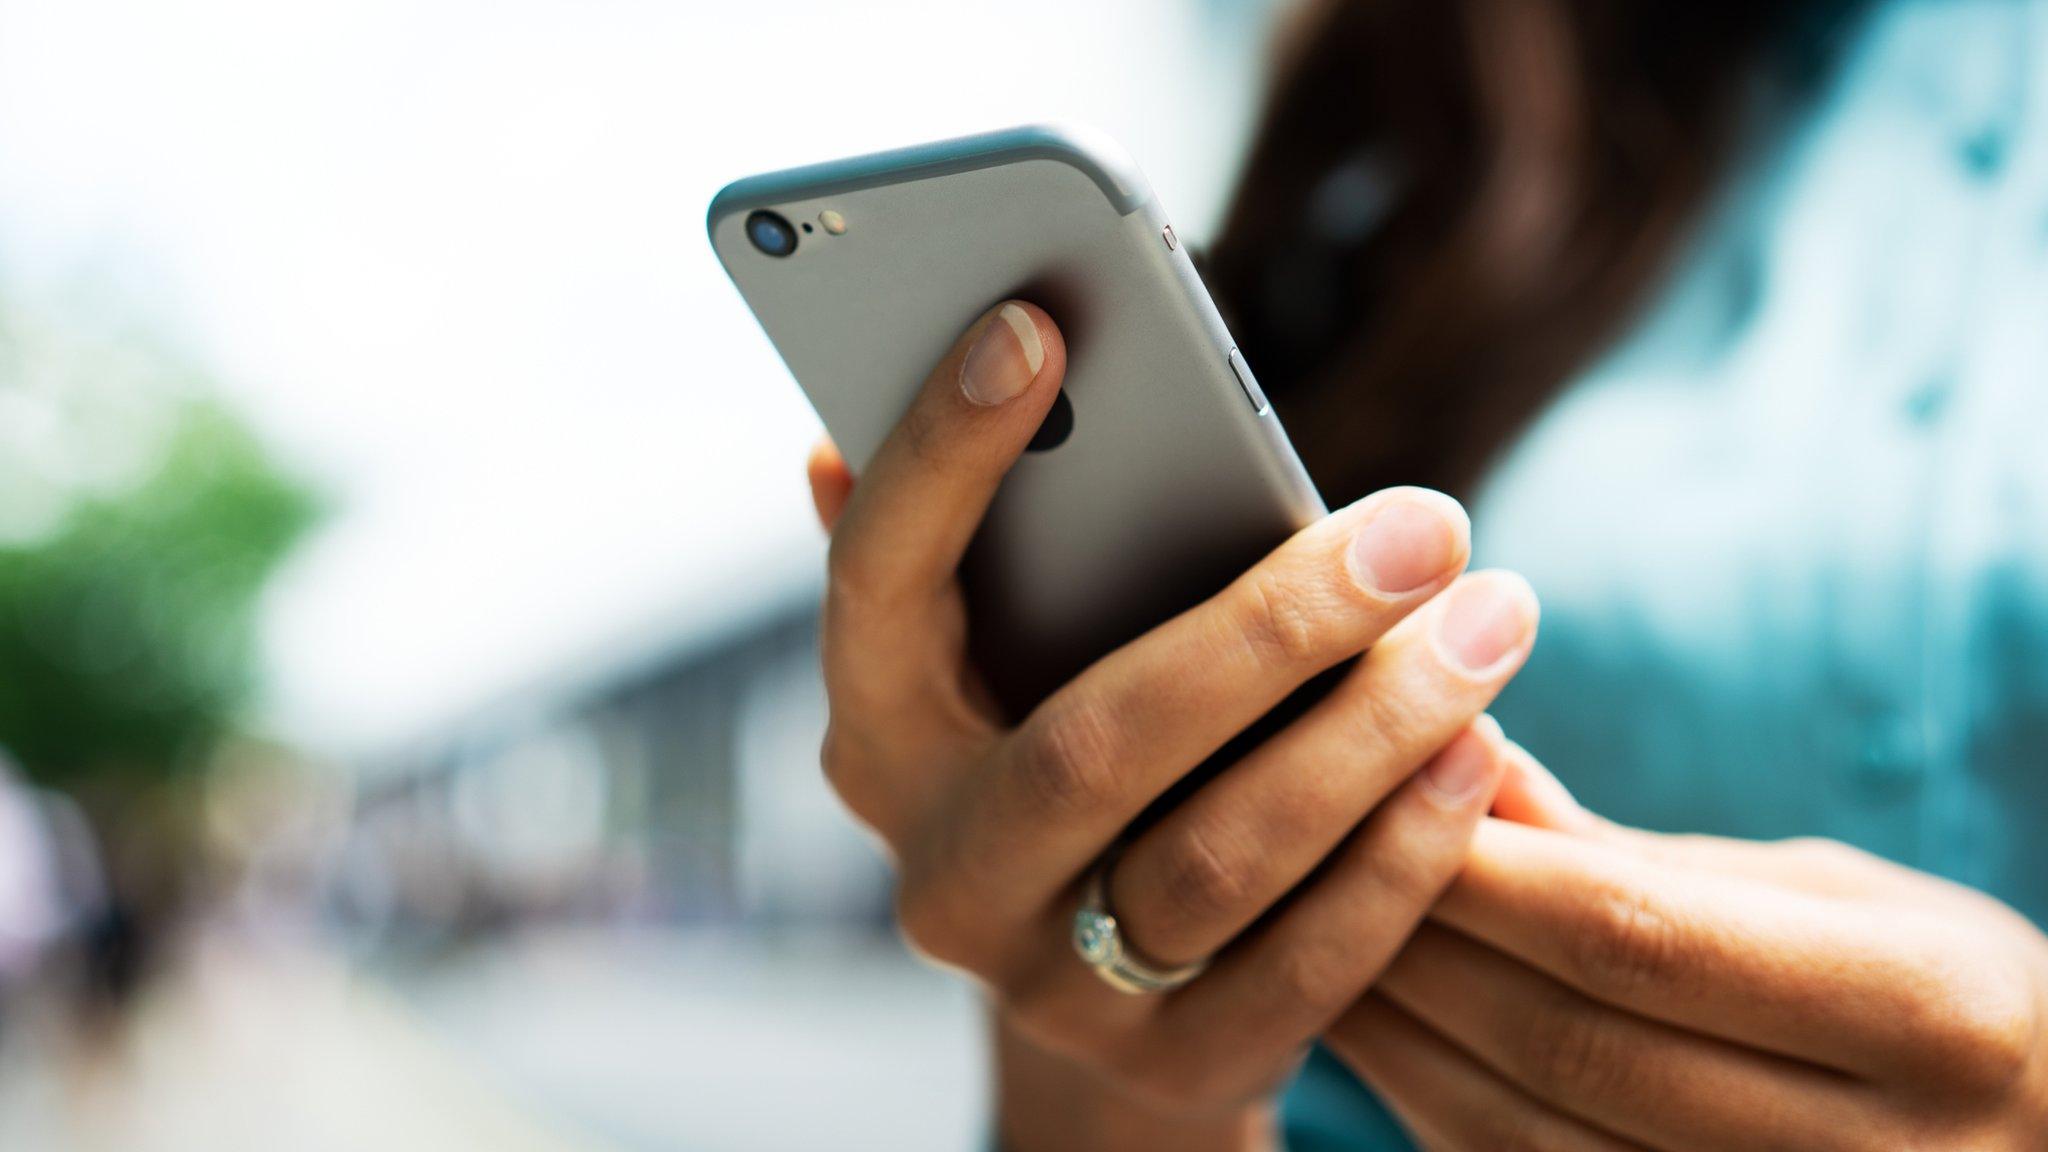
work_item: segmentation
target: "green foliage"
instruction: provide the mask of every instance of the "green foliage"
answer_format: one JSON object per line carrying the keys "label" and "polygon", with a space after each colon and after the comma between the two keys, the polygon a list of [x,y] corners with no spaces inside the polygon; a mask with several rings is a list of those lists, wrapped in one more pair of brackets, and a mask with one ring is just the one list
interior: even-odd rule
{"label": "green foliage", "polygon": [[[149,433],[124,440],[131,465],[112,482],[102,468],[89,483],[44,486],[43,497],[57,509],[32,536],[0,539],[0,742],[35,779],[61,788],[91,780],[134,784],[193,771],[232,724],[254,681],[254,610],[263,582],[317,514],[312,497],[278,470],[251,433],[217,404],[172,390],[143,388],[131,375],[110,394],[103,389],[85,411],[113,414],[110,421],[55,421],[46,435],[71,438],[81,454],[103,448],[107,437],[79,433],[125,422]],[[0,350],[1,392],[74,398],[80,387],[51,380],[17,345]]]}

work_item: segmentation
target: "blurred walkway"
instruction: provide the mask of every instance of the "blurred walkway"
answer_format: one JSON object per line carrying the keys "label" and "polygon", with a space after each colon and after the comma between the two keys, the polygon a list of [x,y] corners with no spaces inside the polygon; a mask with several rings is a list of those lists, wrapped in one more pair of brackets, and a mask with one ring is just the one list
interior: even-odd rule
{"label": "blurred walkway", "polygon": [[819,936],[769,941],[680,934],[634,936],[589,932],[537,936],[394,981],[418,1021],[469,1056],[503,1090],[622,1148],[781,1152],[795,1148],[948,1150],[980,1147],[986,1095],[974,997],[962,983],[915,963],[892,944]]}
{"label": "blurred walkway", "polygon": [[16,1021],[0,1046],[0,1149],[45,1152],[619,1152],[623,1150],[966,1149],[978,1146],[985,1093],[972,994],[885,944],[814,938],[779,942],[573,931],[525,937],[424,965],[353,974],[333,959],[299,950],[213,944],[139,1005],[132,1027],[112,1055],[90,1061],[66,1053],[36,1021]]}
{"label": "blurred walkway", "polygon": [[490,1086],[444,1046],[412,1023],[387,996],[351,977],[331,961],[301,952],[253,952],[211,945],[179,976],[144,998],[124,1039],[106,1056],[91,1060],[63,1051],[43,1021],[24,1021],[0,1051],[0,1148],[49,1152],[444,1152],[456,1149],[490,1149],[496,1152],[594,1152],[604,1146],[545,1121]]}

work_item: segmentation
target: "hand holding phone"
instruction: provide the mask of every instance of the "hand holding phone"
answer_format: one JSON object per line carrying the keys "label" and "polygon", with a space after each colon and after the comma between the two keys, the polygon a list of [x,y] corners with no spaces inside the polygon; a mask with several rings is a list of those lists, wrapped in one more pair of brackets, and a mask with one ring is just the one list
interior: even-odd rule
{"label": "hand holding phone", "polygon": [[[988,989],[1004,1032],[1028,1047],[1005,1049],[1006,1067],[1076,1060],[1108,1091],[1136,1093],[1150,1108],[1192,1118],[1272,1093],[1306,1045],[1377,976],[1457,870],[1502,769],[1499,736],[1480,713],[1520,664],[1534,635],[1535,602],[1520,579],[1500,573],[1460,574],[1469,548],[1463,512],[1441,494],[1404,488],[1380,493],[1306,527],[1219,592],[1097,661],[1011,725],[967,657],[971,620],[956,570],[999,488],[1052,405],[1070,354],[1051,315],[1015,300],[984,313],[939,361],[858,478],[829,446],[812,461],[813,492],[833,539],[822,645],[832,721],[823,757],[828,778],[853,811],[885,839],[900,868],[901,929],[927,956],[969,972]],[[1216,957],[1192,984],[1164,996],[1126,997],[1110,990],[1070,949],[1066,929],[1085,877],[1143,810],[1301,684],[1367,651],[1322,700],[1123,845],[1107,893],[1129,945],[1160,965]],[[1006,1108],[1005,1136],[1024,1145],[1012,1125],[1052,1124],[1079,1106],[1067,1098],[1058,1109]]]}

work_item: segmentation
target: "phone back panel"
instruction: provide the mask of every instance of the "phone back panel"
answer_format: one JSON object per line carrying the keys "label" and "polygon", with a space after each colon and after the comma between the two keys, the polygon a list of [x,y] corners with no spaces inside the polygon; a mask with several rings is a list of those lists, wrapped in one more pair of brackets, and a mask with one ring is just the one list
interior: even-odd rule
{"label": "phone back panel", "polygon": [[[1090,662],[1219,589],[1324,509],[1273,414],[1230,364],[1233,343],[1183,247],[1166,239],[1168,220],[1135,167],[1113,144],[1072,130],[1030,127],[758,177],[732,184],[712,202],[708,227],[718,256],[858,475],[910,403],[931,369],[976,315],[1007,297],[1037,302],[1059,323],[1069,352],[1064,388],[1073,416],[1072,432],[1057,447],[1024,455],[1006,480],[963,568],[974,657],[1004,705],[1017,715]],[[745,216],[765,207],[798,224],[835,210],[847,223],[843,236],[816,226],[787,258],[764,255],[745,236]]]}

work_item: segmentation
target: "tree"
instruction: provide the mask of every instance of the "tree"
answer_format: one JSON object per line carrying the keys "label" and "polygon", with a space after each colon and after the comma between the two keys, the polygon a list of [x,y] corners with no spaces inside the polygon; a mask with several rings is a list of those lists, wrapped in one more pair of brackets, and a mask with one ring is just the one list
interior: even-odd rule
{"label": "tree", "polygon": [[[95,969],[135,965],[104,959],[146,953],[184,899],[179,864],[189,859],[189,787],[239,721],[255,680],[255,611],[264,582],[318,513],[313,496],[276,466],[250,430],[213,399],[199,374],[145,338],[71,317],[59,324],[0,302],[0,743],[35,782],[77,798],[98,833],[113,900],[89,947]],[[94,982],[121,992],[133,978],[106,974]]]}

